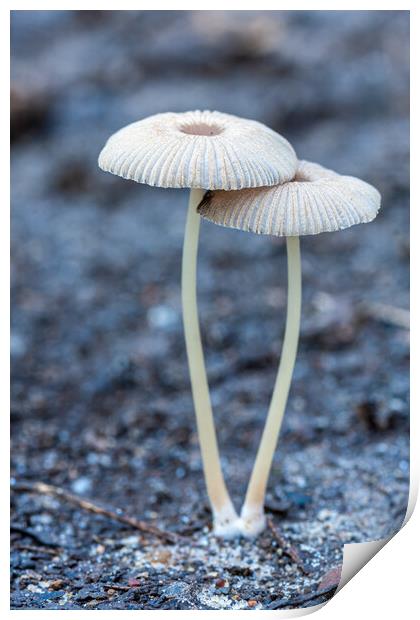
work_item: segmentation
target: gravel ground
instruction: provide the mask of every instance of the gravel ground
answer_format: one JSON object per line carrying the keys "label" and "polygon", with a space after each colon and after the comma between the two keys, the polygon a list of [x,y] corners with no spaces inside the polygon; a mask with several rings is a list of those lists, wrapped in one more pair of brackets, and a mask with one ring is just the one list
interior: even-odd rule
{"label": "gravel ground", "polygon": [[[405,311],[408,307],[408,12],[312,12],[14,11],[12,19],[12,609],[272,609],[314,605],[332,595],[339,576],[343,543],[373,540],[394,533],[404,518],[409,483],[408,336]],[[299,156],[363,178],[380,189],[384,205],[374,224],[302,239],[303,295],[302,333],[292,389],[271,476],[266,508],[272,525],[257,541],[219,542],[211,534],[183,340],[180,300],[181,249],[188,194],[183,191],[151,189],[100,172],[95,160],[107,136],[122,125],[154,112],[212,108],[257,119],[281,132],[294,144]],[[240,507],[263,425],[277,367],[286,310],[286,254],[283,240],[227,230],[203,221],[199,267],[199,303],[209,378],[225,474],[236,506]],[[116,520],[120,515],[143,520],[175,536],[171,541]],[[107,515],[87,510],[80,499],[107,509]],[[57,496],[57,487],[77,497]]]}

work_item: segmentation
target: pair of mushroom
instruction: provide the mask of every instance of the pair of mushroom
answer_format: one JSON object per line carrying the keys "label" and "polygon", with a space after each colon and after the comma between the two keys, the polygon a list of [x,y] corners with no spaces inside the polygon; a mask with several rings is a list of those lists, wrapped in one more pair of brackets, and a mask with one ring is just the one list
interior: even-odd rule
{"label": "pair of mushroom", "polygon": [[[99,156],[99,166],[104,170],[128,179],[154,186],[191,189],[185,232],[182,265],[182,300],[184,328],[194,404],[207,491],[213,514],[213,531],[217,536],[228,538],[241,535],[252,539],[265,529],[264,501],[268,479],[289,392],[298,345],[301,303],[300,236],[338,230],[374,219],[380,207],[380,195],[372,186],[356,178],[340,175],[317,164],[298,160],[292,146],[282,136],[258,122],[216,112],[195,112],[158,114],[129,125],[111,136]],[[252,232],[286,237],[288,264],[288,297],[286,325],[280,364],[265,425],[240,516],[236,512],[226,487],[221,467],[201,342],[196,295],[196,269],[200,222],[201,217],[220,225]]]}

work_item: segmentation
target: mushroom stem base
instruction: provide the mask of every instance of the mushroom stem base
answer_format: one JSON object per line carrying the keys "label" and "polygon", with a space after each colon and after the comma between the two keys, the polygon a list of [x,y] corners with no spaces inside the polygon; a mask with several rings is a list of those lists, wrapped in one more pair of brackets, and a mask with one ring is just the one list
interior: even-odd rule
{"label": "mushroom stem base", "polygon": [[239,526],[243,537],[251,539],[255,538],[266,529],[266,518],[265,518],[263,507],[259,506],[248,506],[244,505],[241,512]]}
{"label": "mushroom stem base", "polygon": [[216,537],[227,539],[232,539],[242,535],[242,529],[240,520],[232,504],[228,503],[225,507],[213,513],[213,532]]}

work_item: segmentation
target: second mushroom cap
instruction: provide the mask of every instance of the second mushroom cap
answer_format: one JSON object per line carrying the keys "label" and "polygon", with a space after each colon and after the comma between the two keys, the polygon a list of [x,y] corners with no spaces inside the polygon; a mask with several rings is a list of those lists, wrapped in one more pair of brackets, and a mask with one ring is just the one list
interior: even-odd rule
{"label": "second mushroom cap", "polygon": [[221,191],[207,193],[197,209],[202,217],[220,225],[261,234],[280,236],[300,236],[340,230],[356,224],[369,222],[375,218],[380,206],[380,194],[374,187],[357,178],[338,174],[317,164],[300,160],[295,178],[291,181],[272,187],[265,187],[257,189],[245,189],[239,192]]}

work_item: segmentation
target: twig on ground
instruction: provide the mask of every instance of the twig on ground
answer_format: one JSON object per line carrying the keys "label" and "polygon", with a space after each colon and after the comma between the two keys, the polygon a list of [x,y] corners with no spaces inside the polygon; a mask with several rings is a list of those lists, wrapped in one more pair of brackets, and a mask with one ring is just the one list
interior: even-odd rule
{"label": "twig on ground", "polygon": [[140,531],[164,540],[169,543],[175,543],[178,537],[171,533],[163,530],[144,521],[138,520],[125,514],[119,509],[116,511],[104,508],[69,492],[59,487],[39,482],[30,483],[28,482],[16,483],[12,487],[15,492],[28,492],[44,494],[59,498],[87,511],[96,514],[103,516],[129,526]]}
{"label": "twig on ground", "polygon": [[366,317],[381,321],[401,328],[409,330],[410,328],[410,314],[409,310],[381,303],[376,303],[366,302],[360,304],[358,310],[359,316],[363,318]]}
{"label": "twig on ground", "polygon": [[56,543],[42,539],[41,537],[31,530],[22,527],[17,525],[12,524],[10,527],[10,531],[20,534],[20,535],[29,537],[39,545],[43,547],[48,547],[57,548],[62,546]]}
{"label": "twig on ground", "polygon": [[287,599],[284,598],[273,601],[268,607],[269,610],[273,610],[280,609],[286,607],[292,607],[299,606],[303,603],[305,603],[331,593],[334,593],[337,588],[337,584],[328,588],[305,595],[298,597]]}
{"label": "twig on ground", "polygon": [[44,555],[49,555],[53,556],[57,555],[58,551],[54,549],[50,549],[38,546],[21,544],[16,544],[18,545],[14,545],[14,549],[19,550],[26,551],[30,553]]}
{"label": "twig on ground", "polygon": [[109,590],[111,589],[116,590],[123,591],[127,591],[134,588],[136,586],[127,586],[112,584],[104,584],[104,589]]}
{"label": "twig on ground", "polygon": [[276,528],[271,518],[267,518],[267,523],[271,532],[272,532],[273,538],[277,541],[284,553],[286,555],[296,564],[303,574],[307,575],[308,572],[301,558],[299,553],[295,547],[291,544],[286,541]]}

